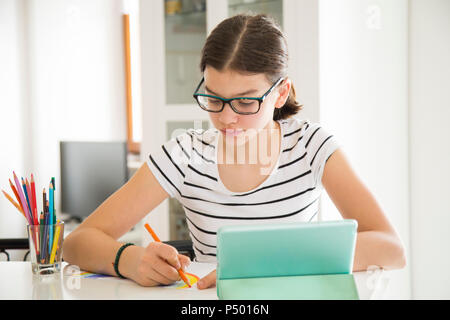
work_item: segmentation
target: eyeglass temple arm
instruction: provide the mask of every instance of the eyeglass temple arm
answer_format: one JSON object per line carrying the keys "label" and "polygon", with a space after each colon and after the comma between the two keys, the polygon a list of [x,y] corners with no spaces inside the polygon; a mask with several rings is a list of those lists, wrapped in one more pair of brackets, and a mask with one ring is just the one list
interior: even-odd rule
{"label": "eyeglass temple arm", "polygon": [[195,90],[194,93],[194,97],[195,95],[196,94],[203,83],[204,82],[204,78],[203,76],[199,84]]}

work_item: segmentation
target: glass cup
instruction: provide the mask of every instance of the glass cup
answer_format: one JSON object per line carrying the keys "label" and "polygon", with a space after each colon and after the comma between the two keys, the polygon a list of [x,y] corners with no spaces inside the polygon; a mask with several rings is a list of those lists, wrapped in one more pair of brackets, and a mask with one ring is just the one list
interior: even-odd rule
{"label": "glass cup", "polygon": [[61,300],[64,298],[63,294],[62,283],[62,279],[61,274],[56,273],[51,275],[38,275],[34,274],[32,278],[32,287],[33,285],[32,298],[34,300]]}
{"label": "glass cup", "polygon": [[62,255],[62,249],[64,234],[64,222],[57,222],[59,223],[46,225],[45,224],[35,225],[27,225],[30,254],[33,274],[46,275],[60,273],[61,269]]}

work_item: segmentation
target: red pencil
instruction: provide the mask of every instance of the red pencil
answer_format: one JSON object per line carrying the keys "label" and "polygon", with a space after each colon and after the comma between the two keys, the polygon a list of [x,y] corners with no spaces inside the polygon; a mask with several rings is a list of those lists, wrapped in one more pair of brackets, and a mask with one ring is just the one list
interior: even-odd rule
{"label": "red pencil", "polygon": [[32,173],[31,176],[31,195],[32,201],[31,199],[32,205],[31,203],[32,207],[34,220],[34,224],[37,225],[39,224],[38,220],[37,205],[36,198],[35,183],[34,178]]}
{"label": "red pencil", "polygon": [[29,208],[31,216],[32,223],[34,224],[35,219],[34,218],[34,214],[32,200],[31,190],[30,183],[29,183],[27,178],[25,178],[25,183],[28,196],[29,202]]}

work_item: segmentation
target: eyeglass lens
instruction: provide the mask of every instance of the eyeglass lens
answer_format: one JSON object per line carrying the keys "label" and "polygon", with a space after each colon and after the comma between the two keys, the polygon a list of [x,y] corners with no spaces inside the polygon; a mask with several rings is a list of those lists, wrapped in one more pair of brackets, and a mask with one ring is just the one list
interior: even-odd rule
{"label": "eyeglass lens", "polygon": [[[253,113],[258,111],[259,105],[259,101],[252,99],[235,99],[230,102],[236,111],[243,113]],[[204,109],[216,112],[222,109],[222,105],[226,102],[212,97],[202,96],[198,96],[198,101]]]}

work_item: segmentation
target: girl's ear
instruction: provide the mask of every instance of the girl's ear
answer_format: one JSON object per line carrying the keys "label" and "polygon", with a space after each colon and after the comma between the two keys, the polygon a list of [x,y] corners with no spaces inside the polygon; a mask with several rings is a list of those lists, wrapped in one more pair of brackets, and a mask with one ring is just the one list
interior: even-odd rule
{"label": "girl's ear", "polygon": [[279,108],[283,107],[287,100],[288,99],[290,90],[292,85],[292,81],[288,78],[284,79],[286,80],[283,80],[278,89],[279,95],[277,100],[275,104],[275,108]]}

